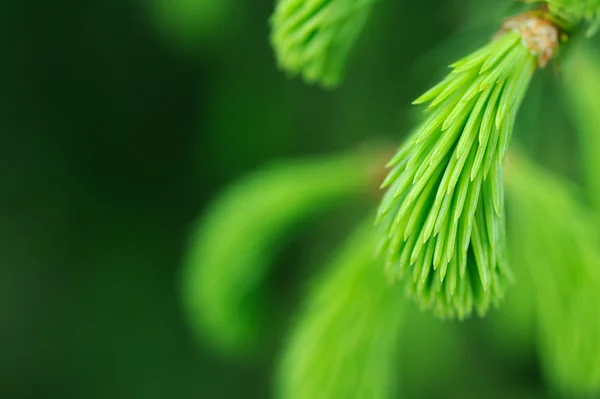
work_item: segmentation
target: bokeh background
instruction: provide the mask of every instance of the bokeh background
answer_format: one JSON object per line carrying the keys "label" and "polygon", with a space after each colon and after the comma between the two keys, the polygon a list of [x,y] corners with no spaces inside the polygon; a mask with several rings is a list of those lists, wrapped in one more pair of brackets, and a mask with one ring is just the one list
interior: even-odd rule
{"label": "bokeh background", "polygon": [[[270,396],[274,360],[308,272],[303,266],[329,250],[317,234],[294,238],[279,261],[281,267],[270,277],[279,314],[274,318],[272,339],[253,359],[227,359],[193,337],[181,307],[177,281],[191,226],[210,200],[231,181],[271,160],[336,152],[374,139],[397,143],[414,123],[409,101],[438,78],[452,58],[485,41],[492,29],[485,21],[507,10],[506,2],[466,0],[381,1],[353,53],[344,85],[333,91],[309,86],[278,71],[270,46],[268,20],[273,8],[272,0],[62,0],[51,2],[30,0],[0,2],[0,183],[0,398],[265,398]],[[449,354],[435,341],[442,363],[454,368],[457,356],[475,359],[470,371],[483,367],[492,378],[474,385],[501,387],[507,379],[518,386],[538,386],[538,377],[531,352],[511,363],[521,366],[504,375],[494,367],[503,354],[490,361],[480,352],[491,345],[476,334],[459,338],[465,346]],[[337,225],[328,224],[327,237],[339,237],[349,227],[342,217]]]}

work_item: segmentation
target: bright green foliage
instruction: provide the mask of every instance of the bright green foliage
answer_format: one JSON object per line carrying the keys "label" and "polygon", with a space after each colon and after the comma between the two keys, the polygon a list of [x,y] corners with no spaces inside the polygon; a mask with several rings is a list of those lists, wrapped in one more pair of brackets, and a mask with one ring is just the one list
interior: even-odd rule
{"label": "bright green foliage", "polygon": [[360,227],[342,247],[336,256],[310,288],[306,301],[284,352],[278,375],[277,398],[284,399],[324,398],[331,399],[381,399],[390,398],[395,386],[395,362],[400,341],[399,335],[404,313],[402,291],[390,285],[380,271],[381,264],[373,256],[373,247],[376,236],[372,224]]}
{"label": "bright green foliage", "polygon": [[271,20],[272,26],[271,40],[279,66],[291,75],[302,75],[305,80],[310,83],[318,83],[327,87],[338,85],[343,77],[346,62],[352,48],[364,26],[375,0],[279,0]]}
{"label": "bright green foliage", "polygon": [[388,164],[392,169],[382,186],[388,188],[377,215],[384,234],[381,246],[387,257],[387,271],[391,277],[407,279],[411,294],[423,308],[433,308],[438,316],[463,318],[470,315],[474,306],[482,316],[493,302],[497,302],[503,292],[503,280],[510,275],[504,257],[504,203],[502,162],[508,148],[517,112],[536,67],[536,59],[521,43],[520,36],[510,31],[472,54],[452,65],[454,70],[443,81],[416,100],[416,104],[430,102],[424,121]]}
{"label": "bright green foliage", "polygon": [[592,33],[597,29],[600,22],[600,0],[546,0],[551,15],[556,16],[565,29],[572,29],[577,27],[580,23],[584,22],[590,25],[588,33]]}
{"label": "bright green foliage", "polygon": [[214,201],[198,224],[191,243],[182,280],[183,286],[183,299],[193,326],[200,337],[204,337],[225,352],[245,350],[255,342],[261,303],[257,297],[262,282],[283,235],[305,219],[368,189],[373,179],[373,162],[379,162],[380,154],[360,152],[335,157],[277,164],[259,171],[233,185]]}
{"label": "bright green foliage", "polygon": [[543,365],[548,380],[568,397],[600,397],[600,236],[597,229],[598,224],[594,214],[580,205],[572,188],[565,182],[527,161],[524,157],[512,154],[508,166],[507,193],[510,219],[509,236],[518,266],[528,270],[534,283],[536,299],[540,351]]}
{"label": "bright green foliage", "polygon": [[569,56],[563,64],[563,74],[565,82],[563,86],[566,96],[565,105],[570,112],[576,125],[580,140],[580,158],[590,199],[595,208],[600,210],[600,113],[598,107],[598,101],[600,94],[600,56],[589,48],[580,45],[571,49]]}

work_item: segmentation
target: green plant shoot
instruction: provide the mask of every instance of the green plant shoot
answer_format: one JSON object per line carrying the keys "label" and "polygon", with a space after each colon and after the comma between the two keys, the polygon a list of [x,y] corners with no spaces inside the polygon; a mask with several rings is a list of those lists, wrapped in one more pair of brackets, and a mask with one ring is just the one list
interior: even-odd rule
{"label": "green plant shoot", "polygon": [[370,222],[356,230],[310,287],[305,303],[285,348],[278,373],[276,398],[283,399],[326,398],[331,399],[361,398],[384,399],[391,398],[396,384],[395,369],[397,350],[401,341],[399,335],[404,313],[402,292],[388,283],[380,271],[380,262],[373,258],[374,232]]}
{"label": "green plant shoot", "polygon": [[370,189],[373,179],[373,165],[379,163],[381,155],[376,152],[355,152],[339,156],[310,159],[304,161],[279,163],[265,168],[234,184],[210,205],[204,216],[200,219],[192,238],[182,278],[183,299],[192,326],[200,337],[204,338],[226,353],[249,350],[256,343],[262,309],[259,294],[261,286],[284,235],[303,221],[331,207],[336,206]]}
{"label": "green plant shoot", "polygon": [[292,76],[301,75],[307,83],[318,83],[326,87],[330,87],[338,85],[343,77],[346,63],[352,49],[365,24],[371,9],[376,0],[278,0],[271,22],[272,26],[271,41],[279,67]]}
{"label": "green plant shoot", "polygon": [[[407,280],[410,293],[423,308],[432,308],[438,316],[466,318],[475,307],[482,316],[492,303],[497,303],[503,294],[505,281],[511,275],[505,260],[505,228],[502,162],[509,146],[516,115],[537,65],[543,66],[552,55],[558,39],[558,32],[551,24],[535,17],[521,16],[506,22],[504,32],[483,48],[453,64],[453,71],[440,83],[415,100],[415,104],[429,103],[424,120],[388,165],[392,169],[382,185],[387,191],[380,206],[377,220],[382,227],[381,249],[387,258],[387,272],[393,278]],[[537,33],[545,38],[550,35],[548,46],[535,47]],[[535,33],[529,32],[527,26],[532,21],[542,27]]]}

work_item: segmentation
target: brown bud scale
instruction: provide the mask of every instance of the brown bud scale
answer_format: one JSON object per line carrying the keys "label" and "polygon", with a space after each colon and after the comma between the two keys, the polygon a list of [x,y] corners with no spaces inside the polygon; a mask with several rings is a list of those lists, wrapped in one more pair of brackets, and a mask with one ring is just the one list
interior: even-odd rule
{"label": "brown bud scale", "polygon": [[559,44],[560,32],[559,28],[551,22],[544,18],[542,13],[537,12],[528,12],[505,20],[499,34],[508,30],[517,32],[522,38],[523,45],[527,47],[532,53],[538,57],[538,66],[543,69],[547,64],[555,55],[558,49]]}

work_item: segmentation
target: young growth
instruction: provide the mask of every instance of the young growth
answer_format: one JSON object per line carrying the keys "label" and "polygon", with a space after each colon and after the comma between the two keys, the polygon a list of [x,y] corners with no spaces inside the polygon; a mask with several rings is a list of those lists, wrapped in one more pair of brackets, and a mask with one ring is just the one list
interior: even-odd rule
{"label": "young growth", "polygon": [[468,317],[474,307],[482,315],[503,296],[505,282],[511,275],[505,260],[505,239],[504,194],[502,162],[509,146],[516,115],[536,68],[545,66],[558,47],[559,30],[537,13],[527,13],[507,20],[502,29],[490,43],[452,65],[453,71],[440,83],[415,100],[414,104],[429,104],[422,123],[388,164],[391,170],[381,187],[388,188],[379,209],[377,220],[382,229],[381,250],[385,253],[388,273],[393,278],[406,280],[412,297],[424,308],[431,308],[441,317]]}

